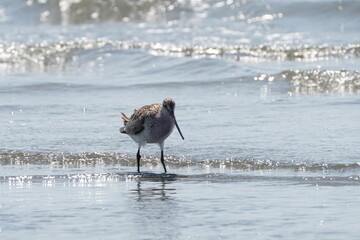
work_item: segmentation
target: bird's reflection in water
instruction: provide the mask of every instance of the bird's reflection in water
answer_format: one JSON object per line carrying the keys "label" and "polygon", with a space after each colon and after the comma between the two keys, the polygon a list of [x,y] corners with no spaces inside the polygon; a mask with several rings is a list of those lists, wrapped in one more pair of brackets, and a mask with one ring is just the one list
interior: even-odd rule
{"label": "bird's reflection in water", "polygon": [[180,235],[176,227],[178,225],[179,213],[180,212],[176,198],[176,181],[161,178],[159,179],[154,179],[150,180],[138,179],[134,188],[130,189],[130,199],[129,203],[131,208],[132,214],[134,218],[132,220],[136,228],[139,228],[137,232],[147,238],[157,238],[160,233],[163,238],[171,239]]}
{"label": "bird's reflection in water", "polygon": [[138,180],[137,183],[136,188],[131,190],[132,191],[137,194],[136,195],[137,201],[145,201],[152,200],[163,201],[167,201],[171,200],[174,195],[176,194],[176,189],[170,185],[172,181],[171,181],[164,179],[158,179],[160,180],[150,181]]}

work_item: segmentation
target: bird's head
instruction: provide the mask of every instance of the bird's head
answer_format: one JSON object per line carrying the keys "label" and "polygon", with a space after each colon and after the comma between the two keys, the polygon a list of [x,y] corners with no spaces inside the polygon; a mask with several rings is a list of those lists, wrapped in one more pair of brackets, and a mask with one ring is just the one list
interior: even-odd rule
{"label": "bird's head", "polygon": [[165,109],[170,113],[174,113],[175,107],[175,101],[172,99],[170,98],[166,98],[164,99],[162,104]]}
{"label": "bird's head", "polygon": [[173,99],[169,98],[165,98],[163,101],[162,105],[164,109],[166,109],[172,118],[173,118],[174,122],[175,125],[182,139],[184,140],[184,138],[180,129],[178,125],[174,114],[175,108],[175,101]]}

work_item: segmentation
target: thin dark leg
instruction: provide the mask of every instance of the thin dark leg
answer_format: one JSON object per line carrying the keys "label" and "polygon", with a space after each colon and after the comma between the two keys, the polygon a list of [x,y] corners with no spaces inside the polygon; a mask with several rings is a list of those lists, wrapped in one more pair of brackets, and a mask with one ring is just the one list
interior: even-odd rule
{"label": "thin dark leg", "polygon": [[140,146],[137,153],[137,170],[139,174],[140,172],[140,157],[141,159],[140,150]]}
{"label": "thin dark leg", "polygon": [[167,172],[164,161],[163,151],[161,151],[161,162],[163,166],[165,173],[167,173]]}

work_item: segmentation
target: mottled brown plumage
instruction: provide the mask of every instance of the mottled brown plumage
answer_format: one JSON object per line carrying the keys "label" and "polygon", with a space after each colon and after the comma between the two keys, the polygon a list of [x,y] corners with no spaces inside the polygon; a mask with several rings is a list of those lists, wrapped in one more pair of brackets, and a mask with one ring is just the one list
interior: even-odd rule
{"label": "mottled brown plumage", "polygon": [[161,151],[161,160],[166,174],[166,168],[164,162],[163,153],[164,141],[171,133],[173,130],[175,124],[182,138],[184,138],[176,121],[174,113],[175,107],[175,102],[170,98],[165,98],[162,104],[156,104],[148,105],[144,106],[139,109],[135,109],[133,114],[129,117],[122,113],[122,118],[124,122],[124,127],[120,128],[120,132],[129,135],[138,145],[137,161],[138,165],[138,172],[140,172],[140,148],[148,143],[156,143],[160,145]]}

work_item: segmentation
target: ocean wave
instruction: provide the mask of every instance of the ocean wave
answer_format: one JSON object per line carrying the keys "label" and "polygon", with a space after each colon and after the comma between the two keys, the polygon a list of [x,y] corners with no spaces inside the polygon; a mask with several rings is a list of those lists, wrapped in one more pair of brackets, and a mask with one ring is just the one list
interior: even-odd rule
{"label": "ocean wave", "polygon": [[[152,22],[177,20],[186,17],[193,16],[197,10],[204,4],[200,1],[189,1],[171,0],[167,1],[155,0],[144,0],[140,1],[122,0],[110,0],[106,1],[92,0],[28,0],[25,6],[21,3],[12,5],[15,10],[22,12],[26,15],[30,15],[37,23],[56,24],[68,25],[71,24],[83,24],[104,22],[113,21],[119,22],[140,21],[145,21]],[[7,16],[11,19],[15,16]]]}
{"label": "ocean wave", "polygon": [[[95,72],[99,67],[95,64],[113,64],[113,60],[106,60],[106,56],[110,57],[130,50],[130,54],[122,57],[134,57],[133,51],[139,51],[150,56],[174,56],[195,59],[190,61],[176,61],[162,69],[157,69],[155,74],[173,74],[172,68],[182,69],[189,74],[199,70],[193,68],[198,60],[204,61],[210,58],[229,59],[242,62],[251,61],[272,61],[276,59],[298,61],[312,61],[316,59],[330,58],[339,59],[360,57],[360,45],[353,45],[326,47],[317,47],[251,46],[239,46],[211,47],[201,46],[185,47],[156,43],[138,43],[122,41],[114,41],[102,39],[90,40],[85,38],[66,42],[34,44],[0,44],[0,72],[37,72],[60,71],[72,71],[81,69],[84,65],[89,72],[93,67]],[[288,70],[275,74],[264,74],[253,76],[253,80],[273,82],[285,80],[290,83],[289,94],[315,94],[332,93],[339,94],[360,92],[360,71],[316,69],[314,70]],[[23,86],[10,86],[1,90],[1,92],[23,91],[21,88],[36,90],[69,90],[81,88],[90,89],[107,88],[105,86],[81,85],[65,83],[37,83],[31,84],[27,83]],[[226,71],[226,65],[212,61],[205,64],[199,63],[199,69],[203,64],[206,68],[201,71],[209,71],[209,69],[216,69],[220,72]],[[143,62],[144,58],[140,56],[135,57],[133,67],[142,66],[142,71],[147,75],[152,73],[145,70],[144,64],[154,64],[152,59],[146,63]],[[149,84],[159,87],[159,85],[168,87],[177,85],[177,81],[166,84],[162,82],[142,83],[136,82],[132,84]],[[203,85],[205,81],[188,81],[188,85]],[[217,81],[209,81],[205,84],[217,84]],[[107,86],[116,89],[123,86]],[[248,79],[252,77],[244,76]],[[216,74],[215,70],[212,75]]]}
{"label": "ocean wave", "polygon": [[37,175],[1,176],[0,183],[4,183],[15,186],[26,186],[35,183],[39,183],[51,187],[57,184],[63,185],[68,183],[72,185],[77,184],[85,184],[111,182],[119,182],[124,181],[129,182],[133,181],[142,182],[146,181],[151,182],[168,182],[172,181],[195,182],[205,182],[210,183],[215,182],[219,183],[234,182],[265,182],[269,184],[282,182],[288,184],[308,184],[318,186],[344,186],[353,185],[358,186],[360,182],[360,176],[356,175],[346,176],[285,176],[242,174],[207,173],[199,174],[162,174],[146,172],[139,173],[131,172],[113,172],[111,173],[87,173],[47,175]]}
{"label": "ocean wave", "polygon": [[164,55],[186,57],[201,58],[205,57],[212,58],[221,58],[227,60],[246,62],[284,61],[313,61],[337,59],[360,58],[360,44],[354,44],[343,46],[294,46],[272,45],[273,46],[261,45],[254,46],[248,45],[236,45],[219,47],[217,46],[193,46],[189,47],[160,44],[144,44],[143,47],[149,50],[149,52],[155,55]]}
{"label": "ocean wave", "polygon": [[[76,184],[103,182],[134,181],[164,181],[231,182],[257,181],[271,183],[285,182],[287,184],[304,184],[331,186],[358,185],[360,181],[360,176],[357,174],[360,168],[360,163],[312,163],[278,162],[266,160],[231,158],[216,160],[194,160],[183,157],[166,156],[165,161],[173,173],[167,174],[146,171],[139,173],[135,172],[136,160],[123,154],[115,153],[65,153],[25,152],[0,150],[0,165],[9,171],[0,175],[0,184],[5,183],[11,185],[22,186],[27,184],[38,183],[49,185],[69,183]],[[161,165],[159,159],[151,156],[145,156],[141,163],[143,168],[155,169]],[[32,171],[23,171],[24,166]]]}
{"label": "ocean wave", "polygon": [[322,60],[360,58],[360,44],[355,44],[335,46],[282,46],[274,45],[270,46],[260,45],[253,46],[247,45],[213,46],[200,45],[190,46],[184,46],[160,43],[117,41],[102,39],[97,39],[93,40],[85,38],[81,38],[73,41],[50,43],[27,44],[5,43],[0,43],[0,71],[5,72],[32,72],[61,71],[66,71],[76,68],[79,58],[87,54],[92,53],[88,61],[94,61],[99,57],[103,56],[104,52],[109,51],[115,52],[121,50],[137,49],[148,52],[150,54],[157,56],[185,57],[197,59],[202,58],[214,58],[232,61],[247,62],[284,61],[317,61]]}
{"label": "ocean wave", "polygon": [[[166,1],[156,0],[143,0],[139,1],[125,0],[110,0],[106,1],[92,0],[28,0],[25,6],[21,3],[12,3],[13,10],[8,12],[23,12],[22,17],[31,21],[35,19],[35,23],[56,24],[66,25],[75,24],[87,24],[109,22],[109,21],[118,22],[140,21],[143,22],[166,22],[187,21],[190,19],[203,19],[216,18],[222,21],[241,21],[249,24],[263,22],[268,22],[282,17],[282,13],[273,13],[268,10],[266,4],[260,3],[260,4],[255,1],[225,1],[209,0],[205,1],[193,0],[170,0]],[[12,16],[2,16],[0,11],[0,18],[5,22],[10,20],[21,21]]]}
{"label": "ocean wave", "polygon": [[44,43],[36,44],[18,44],[14,43],[8,44],[4,43],[0,43],[0,69],[6,72],[44,72],[54,70],[64,70],[66,64],[75,61],[76,57],[77,56],[87,50],[94,50],[107,44],[101,41],[78,41],[80,40],[72,42]]}
{"label": "ocean wave", "polygon": [[284,73],[284,77],[291,80],[292,86],[291,92],[298,94],[304,94],[333,93],[337,94],[346,93],[360,93],[360,71],[350,71],[342,70],[338,71],[322,70],[310,70],[308,71],[291,71]]}
{"label": "ocean wave", "polygon": [[[190,159],[184,156],[180,157],[172,156],[165,156],[166,164],[175,169],[180,168],[205,168],[203,169],[213,168],[248,171],[269,170],[288,170],[304,172],[333,171],[337,172],[352,171],[358,171],[360,168],[360,163],[356,162],[352,163],[313,163],[281,162],[269,160],[246,159],[238,158],[228,158],[215,160],[213,159],[200,160]],[[0,150],[0,165],[4,166],[9,165],[29,165],[27,164],[57,166],[63,168],[76,168],[102,166],[116,166],[131,167],[136,165],[135,158],[127,155],[113,152],[95,153],[64,153],[42,152],[24,152],[9,150]],[[152,167],[159,166],[161,164],[158,158],[151,156],[147,156],[142,159],[142,166]]]}
{"label": "ocean wave", "polygon": [[360,71],[335,70],[288,70],[275,75],[262,74],[262,75],[254,77],[254,80],[261,81],[271,81],[269,82],[285,80],[290,82],[291,86],[288,93],[291,95],[295,95],[304,94],[308,95],[317,94],[347,94],[360,93]]}
{"label": "ocean wave", "polygon": [[[322,19],[326,19],[328,24],[334,25],[330,20],[337,19],[336,23],[346,18],[355,19],[359,18],[358,12],[360,5],[358,1],[306,1],[300,0],[289,3],[281,1],[266,1],[268,2],[250,0],[236,1],[231,0],[227,1],[219,0],[170,0],[166,1],[156,0],[143,0],[139,1],[123,0],[110,0],[106,1],[92,0],[28,0],[25,5],[20,1],[13,1],[9,4],[13,9],[5,9],[5,12],[13,13],[8,16],[0,11],[0,21],[20,21],[19,14],[14,14],[21,12],[22,19],[27,15],[29,20],[36,19],[38,23],[57,24],[85,24],[112,21],[124,22],[135,21],[157,22],[159,21],[168,22],[182,20],[187,21],[190,19],[202,19],[206,21],[210,19],[218,19],[224,22],[243,22],[247,24],[268,23],[280,18],[284,18],[288,20],[291,18],[301,18],[305,21],[312,21],[314,25],[321,21],[314,21],[313,18]],[[332,19],[328,16],[337,16]]]}

